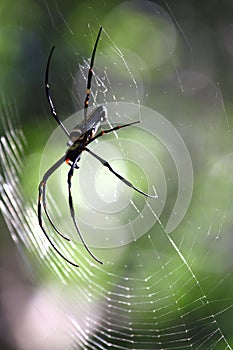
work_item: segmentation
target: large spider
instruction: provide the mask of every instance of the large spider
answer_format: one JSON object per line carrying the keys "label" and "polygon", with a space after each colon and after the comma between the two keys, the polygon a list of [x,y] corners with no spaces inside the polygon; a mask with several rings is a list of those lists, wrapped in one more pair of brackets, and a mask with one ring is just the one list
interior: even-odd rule
{"label": "large spider", "polygon": [[50,167],[44,175],[39,185],[38,208],[38,219],[41,229],[53,248],[65,261],[74,266],[79,267],[78,265],[67,258],[60,252],[47,233],[42,221],[41,208],[41,204],[50,223],[54,230],[63,238],[69,241],[71,240],[62,234],[56,227],[49,215],[46,205],[46,184],[51,175],[65,162],[70,166],[67,179],[68,185],[68,194],[70,214],[77,232],[84,246],[89,253],[98,263],[103,264],[91,251],[87,245],[80,231],[76,220],[71,191],[71,181],[74,170],[79,168],[77,164],[81,157],[83,151],[87,152],[98,160],[104,166],[117,177],[128,186],[145,196],[156,198],[157,196],[148,194],[137,188],[130,182],[114,170],[109,163],[87,147],[90,143],[106,134],[134,124],[139,123],[139,121],[135,121],[127,124],[119,125],[109,129],[97,132],[102,122],[107,121],[107,109],[103,106],[98,106],[88,116],[87,114],[90,95],[94,61],[97,47],[102,29],[102,27],[100,27],[92,54],[88,74],[87,81],[86,96],[84,104],[84,120],[69,132],[57,115],[49,90],[49,84],[48,79],[50,62],[55,47],[53,47],[49,55],[45,76],[45,84],[46,96],[50,107],[50,111],[52,115],[63,130],[69,139],[68,143],[69,147],[65,154]]}

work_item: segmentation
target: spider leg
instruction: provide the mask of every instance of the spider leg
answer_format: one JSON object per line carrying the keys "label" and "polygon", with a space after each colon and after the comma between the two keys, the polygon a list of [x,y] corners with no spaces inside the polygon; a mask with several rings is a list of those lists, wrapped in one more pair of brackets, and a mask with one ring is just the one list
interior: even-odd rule
{"label": "spider leg", "polygon": [[69,241],[70,241],[70,239],[62,234],[56,227],[53,222],[47,210],[46,199],[46,186],[48,178],[52,175],[59,166],[62,165],[65,160],[65,158],[64,156],[58,160],[55,164],[50,167],[48,171],[44,174],[43,178],[39,186],[39,193],[41,194],[43,207],[47,217],[51,225],[56,232],[63,238]]}
{"label": "spider leg", "polygon": [[50,88],[48,80],[49,80],[49,71],[50,63],[53,52],[55,48],[55,46],[53,46],[50,52],[46,68],[45,77],[45,90],[47,99],[50,107],[50,111],[52,115],[57,122],[63,130],[68,137],[69,138],[70,138],[70,134],[62,122],[59,118],[56,112],[52,99],[50,95],[49,88]]}
{"label": "spider leg", "polygon": [[51,225],[56,232],[64,239],[68,241],[71,239],[65,236],[57,229],[52,220],[47,210],[46,199],[46,187],[47,181],[43,181],[42,179],[41,185],[42,183],[41,190],[43,208],[48,219]]}
{"label": "spider leg", "polygon": [[96,40],[93,50],[88,73],[87,83],[86,92],[86,96],[84,104],[84,118],[86,124],[87,113],[89,101],[91,88],[91,83],[93,74],[93,70],[95,55],[97,47],[102,29],[102,27],[100,27]]}
{"label": "spider leg", "polygon": [[76,164],[78,159],[76,159],[71,166],[71,167],[68,173],[68,180],[67,178],[69,197],[69,204],[70,212],[74,225],[79,236],[85,248],[92,257],[92,258],[98,262],[98,263],[103,264],[103,262],[98,259],[91,251],[88,247],[83,237],[79,228],[75,217],[75,213],[73,205],[73,201],[71,191],[71,181]]}
{"label": "spider leg", "polygon": [[92,138],[88,144],[95,140],[96,139],[108,133],[119,130],[119,129],[130,126],[136,124],[140,123],[140,121],[135,121],[133,122],[121,125],[118,125],[112,128],[105,130],[103,130]]}
{"label": "spider leg", "polygon": [[134,190],[147,197],[153,198],[157,198],[157,195],[151,195],[149,194],[144,192],[136,187],[130,182],[114,170],[108,162],[92,151],[86,147],[83,149],[88,152],[99,161],[103,164],[102,165],[108,168],[110,172],[111,172],[123,182],[129,187],[133,188]]}
{"label": "spider leg", "polygon": [[49,169],[44,175],[42,181],[40,182],[38,192],[39,190],[38,201],[38,218],[39,224],[45,236],[53,248],[57,253],[59,255],[66,261],[70,264],[76,267],[80,267],[75,263],[74,263],[64,256],[58,249],[52,241],[48,235],[43,225],[41,209],[41,201],[47,217],[52,226],[59,235],[60,235],[67,240],[71,240],[70,239],[62,235],[55,226],[52,221],[47,211],[46,204],[46,193],[45,189],[46,187],[46,183],[49,178],[54,172],[54,171],[60,167],[65,160],[65,156],[61,158],[52,166]]}

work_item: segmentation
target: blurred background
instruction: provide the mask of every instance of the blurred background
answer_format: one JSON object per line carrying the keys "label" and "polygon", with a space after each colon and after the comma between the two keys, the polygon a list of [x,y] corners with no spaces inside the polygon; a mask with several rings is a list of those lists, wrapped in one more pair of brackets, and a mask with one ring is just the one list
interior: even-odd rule
{"label": "blurred background", "polygon": [[[136,1],[63,1],[55,0],[11,2],[0,0],[0,78],[1,188],[0,303],[0,347],[7,350],[54,349],[233,349],[232,319],[233,315],[232,204],[233,182],[232,117],[233,7],[232,1]],[[74,187],[75,198],[83,234],[96,255],[104,261],[104,265],[97,264],[74,237],[70,243],[57,236],[46,222],[46,227],[52,239],[63,254],[79,264],[80,268],[73,267],[58,256],[40,230],[37,218],[37,189],[42,175],[66,150],[65,141],[54,133],[58,125],[51,116],[45,94],[44,77],[49,52],[55,44],[50,70],[51,94],[60,118],[69,124],[69,117],[83,108],[88,65],[100,24],[103,28],[96,56],[90,106],[100,104],[110,105],[117,102],[142,106],[141,120],[146,124],[150,109],[177,131],[183,140],[191,159],[193,171],[193,188],[191,202],[184,211],[182,221],[169,233],[165,228],[175,204],[180,183],[178,167],[168,150],[177,147],[171,141],[172,135],[167,134],[166,145],[161,145],[155,124],[150,126],[151,133],[135,128],[107,137],[95,147],[105,148],[105,157],[110,160],[129,159],[119,165],[120,171],[138,187],[151,192],[154,183],[162,205],[160,212],[152,210],[153,203],[122,189],[121,210],[114,209],[114,199],[107,194],[119,190],[117,181],[104,172],[95,177],[93,161],[86,154],[80,170],[80,188]],[[67,195],[65,175],[61,178],[51,179],[48,188],[48,203],[54,222],[65,233],[73,230],[66,201]],[[97,228],[109,235],[123,233],[134,236],[134,229],[125,229],[126,223],[130,226],[135,219],[141,232],[128,245],[126,241],[120,246],[98,244],[98,234],[92,242]],[[99,204],[104,192],[107,205],[95,209],[87,200],[92,193],[91,177],[98,184],[96,197]],[[149,214],[141,215],[145,208],[149,208],[154,217],[149,225]],[[186,185],[192,186],[192,176],[189,172]],[[162,187],[159,170],[167,188]],[[49,142],[53,134],[58,143]],[[119,123],[126,121],[119,113]],[[64,174],[68,171],[64,164]]]}

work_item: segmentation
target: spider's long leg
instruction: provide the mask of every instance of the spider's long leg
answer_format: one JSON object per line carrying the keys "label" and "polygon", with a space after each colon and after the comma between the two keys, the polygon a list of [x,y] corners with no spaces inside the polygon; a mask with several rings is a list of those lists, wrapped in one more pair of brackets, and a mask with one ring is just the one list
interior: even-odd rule
{"label": "spider's long leg", "polygon": [[88,247],[82,235],[77,223],[75,216],[75,212],[74,210],[72,197],[71,190],[71,181],[73,174],[74,169],[77,162],[77,159],[71,166],[70,170],[69,170],[67,182],[68,182],[69,200],[69,204],[70,212],[71,216],[77,232],[85,248],[88,252],[93,258],[93,259],[97,261],[98,263],[103,264],[103,262],[101,261],[96,257],[95,256]]}
{"label": "spider's long leg", "polygon": [[86,121],[88,107],[89,102],[91,87],[91,83],[93,74],[93,70],[95,55],[97,47],[102,29],[102,27],[100,27],[96,40],[93,50],[88,73],[87,83],[86,92],[86,96],[84,104],[84,119],[86,124]]}
{"label": "spider's long leg", "polygon": [[56,231],[59,234],[64,238],[68,240],[70,240],[69,239],[61,234],[56,228],[48,214],[46,206],[46,200],[45,191],[46,183],[49,178],[54,172],[55,170],[59,168],[62,163],[63,165],[64,159],[65,161],[65,156],[64,156],[58,160],[45,174],[43,177],[42,181],[40,182],[38,192],[39,190],[38,201],[38,218],[39,224],[45,236],[55,251],[66,261],[70,264],[76,267],[80,267],[75,263],[74,263],[64,256],[58,249],[54,244],[48,235],[43,225],[42,219],[41,206],[41,201],[43,206],[43,207],[48,218],[52,226]]}
{"label": "spider's long leg", "polygon": [[119,130],[119,129],[130,126],[136,124],[140,123],[140,121],[135,121],[133,122],[121,125],[117,125],[117,126],[110,129],[104,130],[103,130],[91,139],[89,143],[88,141],[88,144],[92,142],[96,139],[108,133]]}
{"label": "spider's long leg", "polygon": [[62,234],[57,228],[53,222],[47,210],[46,199],[46,187],[47,181],[43,181],[42,179],[42,202],[45,213],[51,225],[56,232],[64,239],[68,241],[70,241],[70,238],[67,237]]}
{"label": "spider's long leg", "polygon": [[41,192],[43,208],[48,219],[51,225],[56,232],[63,238],[69,241],[70,241],[70,239],[62,234],[56,227],[53,222],[47,210],[46,199],[46,186],[48,178],[54,173],[59,166],[63,164],[65,160],[65,156],[64,156],[58,160],[54,165],[52,165],[44,175],[42,180],[39,186],[39,192]]}
{"label": "spider's long leg", "polygon": [[111,172],[123,182],[128,186],[132,188],[136,191],[147,197],[153,198],[157,198],[157,195],[151,195],[142,191],[136,187],[130,182],[114,170],[108,162],[92,151],[86,147],[83,149],[88,152],[99,161],[103,164],[102,165],[108,168],[110,172]]}
{"label": "spider's long leg", "polygon": [[55,48],[55,46],[53,46],[50,52],[46,68],[45,77],[45,90],[47,99],[50,107],[50,111],[52,115],[57,122],[63,130],[68,137],[69,138],[70,138],[70,134],[62,122],[59,118],[56,112],[52,99],[50,95],[49,88],[49,81],[48,83],[49,77],[49,71],[50,63],[53,52]]}

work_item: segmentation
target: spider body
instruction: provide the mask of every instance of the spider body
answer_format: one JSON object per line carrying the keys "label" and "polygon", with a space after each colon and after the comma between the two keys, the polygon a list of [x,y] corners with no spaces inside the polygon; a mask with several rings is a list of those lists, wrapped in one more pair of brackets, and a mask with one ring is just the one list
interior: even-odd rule
{"label": "spider body", "polygon": [[95,132],[99,129],[100,125],[106,121],[107,119],[107,111],[106,107],[102,106],[98,106],[87,116],[86,120],[84,120],[71,130],[70,135],[70,139],[73,143],[75,141],[86,132],[92,128],[96,131]]}
{"label": "spider body", "polygon": [[102,123],[107,120],[107,109],[103,106],[97,106],[88,116],[87,112],[91,89],[91,82],[93,74],[93,69],[95,54],[102,29],[102,27],[100,27],[91,57],[87,81],[86,97],[84,103],[84,120],[76,126],[69,132],[60,119],[57,114],[49,91],[49,85],[48,80],[50,63],[54,47],[52,49],[49,56],[46,69],[45,78],[45,86],[46,96],[50,107],[50,111],[52,116],[63,130],[69,140],[68,140],[67,144],[69,148],[62,157],[55,162],[45,173],[39,185],[38,206],[38,222],[45,236],[53,248],[65,261],[78,268],[78,265],[67,258],[55,245],[45,229],[42,218],[42,208],[43,208],[49,222],[54,230],[64,239],[70,241],[70,239],[62,234],[56,227],[47,210],[46,195],[46,186],[48,180],[56,170],[66,162],[70,167],[67,177],[68,189],[68,200],[70,213],[75,229],[79,236],[81,241],[85,248],[95,261],[101,264],[102,263],[91,251],[85,241],[80,230],[76,219],[72,196],[71,188],[74,171],[80,167],[77,164],[80,160],[82,153],[87,152],[104,166],[115,176],[123,182],[123,183],[144,196],[149,197],[157,198],[157,195],[151,195],[142,191],[136,187],[129,181],[113,169],[111,165],[104,159],[88,148],[89,144],[108,133],[139,123],[139,121],[134,121],[130,123],[116,126],[106,130],[98,131]]}
{"label": "spider body", "polygon": [[[71,141],[73,141],[66,153],[66,157],[65,159],[66,163],[70,165],[76,160],[76,162],[80,160],[81,154],[84,150],[87,145],[92,141],[96,134],[102,123],[107,120],[107,109],[103,106],[99,106],[94,109],[92,113],[88,117],[86,123],[81,124],[77,126],[71,131],[70,136]],[[85,125],[83,124],[87,124],[86,125],[87,130],[85,132]]]}

